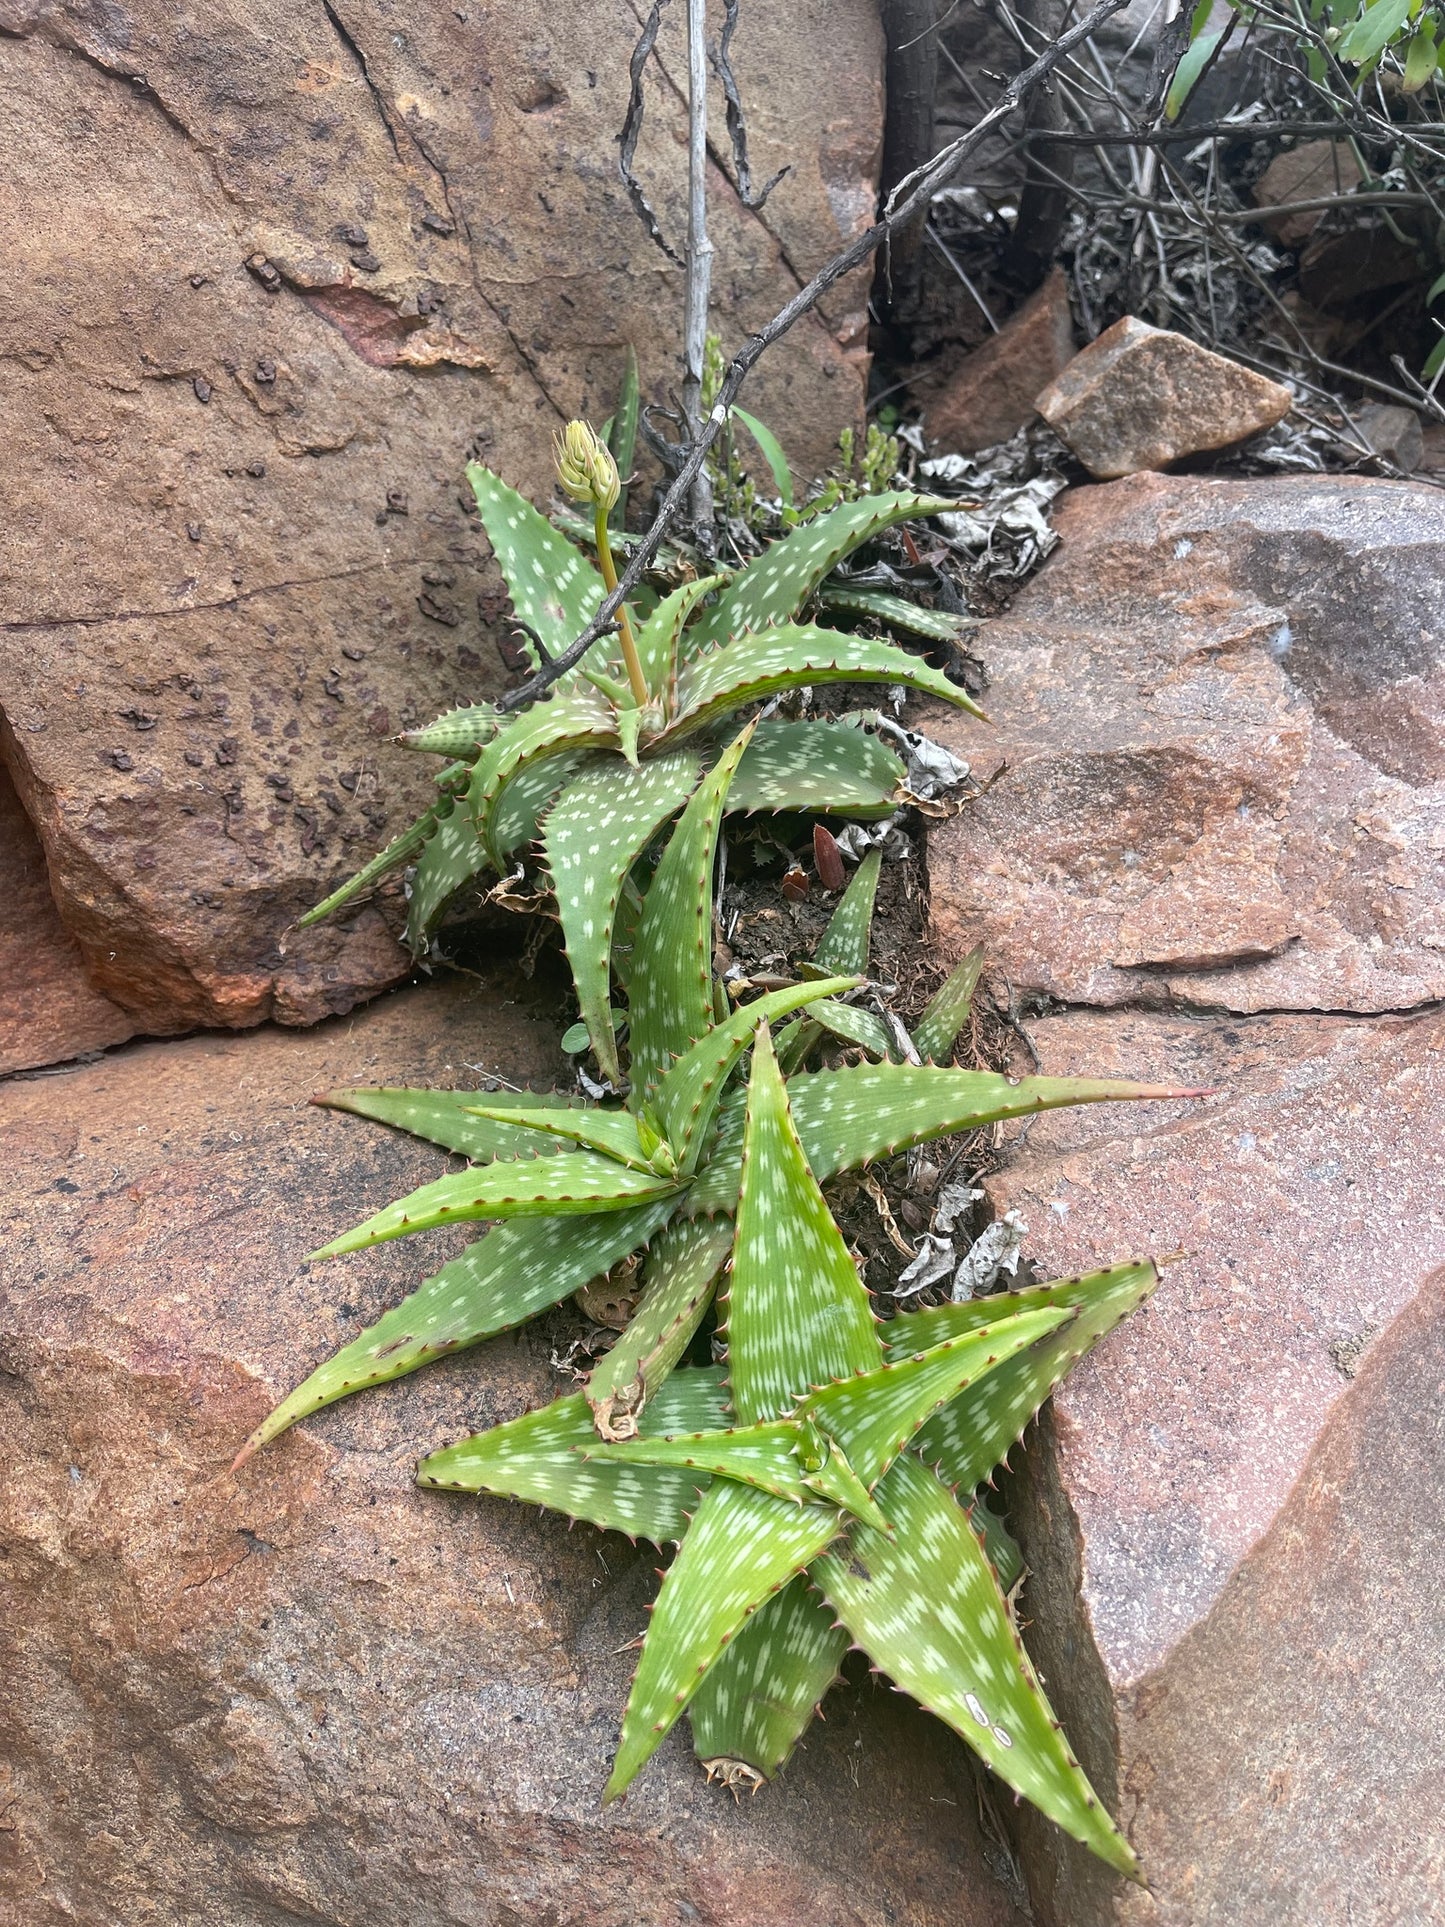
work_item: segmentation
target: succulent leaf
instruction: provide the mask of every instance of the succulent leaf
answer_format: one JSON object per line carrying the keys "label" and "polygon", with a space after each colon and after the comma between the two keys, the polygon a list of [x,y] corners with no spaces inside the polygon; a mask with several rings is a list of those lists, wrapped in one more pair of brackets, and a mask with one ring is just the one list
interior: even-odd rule
{"label": "succulent leaf", "polygon": [[689,1175],[695,1170],[726,1081],[754,1037],[759,1024],[786,1015],[822,995],[856,987],[856,979],[841,977],[786,986],[744,1005],[710,1029],[664,1074],[656,1090],[656,1107],[682,1170]]}
{"label": "succulent leaf", "polygon": [[[522,496],[486,467],[473,463],[466,469],[484,526],[517,616],[539,635],[551,655],[561,654],[587,626],[606,595],[601,576],[588,559]],[[541,667],[529,642],[526,649],[533,668]]]}
{"label": "succulent leaf", "polygon": [[493,809],[506,786],[531,765],[571,749],[617,747],[616,715],[610,705],[592,691],[570,691],[554,695],[517,714],[481,753],[474,767],[468,791],[468,807],[491,863],[500,871],[505,858],[493,819]]}
{"label": "succulent leaf", "polygon": [[793,507],[793,492],[791,475],[784,451],[777,438],[763,422],[747,411],[734,404],[730,412],[747,429],[767,462],[781,504],[786,510]]}
{"label": "succulent leaf", "polygon": [[719,1479],[705,1491],[656,1599],[623,1720],[621,1740],[604,1798],[612,1799],[624,1791],[686,1707],[706,1671],[752,1612],[798,1573],[840,1532],[843,1515],[830,1505],[795,1505],[747,1485]]}
{"label": "succulent leaf", "polygon": [[942,1405],[1075,1316],[1068,1308],[1049,1306],[1007,1316],[911,1356],[892,1358],[873,1370],[817,1389],[800,1402],[796,1416],[813,1422],[838,1443],[854,1471],[870,1490],[927,1419]]}
{"label": "succulent leaf", "polygon": [[616,1086],[623,1082],[610,1015],[610,957],[615,913],[624,878],[658,830],[684,803],[697,782],[699,767],[697,755],[683,748],[635,768],[601,757],[574,778],[544,819],[543,852],[552,880],[580,1009],[603,1073]]}
{"label": "succulent leaf", "polygon": [[[599,1106],[576,1107],[563,1106],[535,1113],[535,1127],[603,1155],[632,1170],[656,1175],[658,1168],[640,1133],[638,1120],[626,1110]],[[479,1094],[482,1100],[471,1108],[473,1116],[491,1123],[509,1123],[506,1106],[494,1106],[489,1096]]]}
{"label": "succulent leaf", "polygon": [[[810,1168],[821,1180],[935,1137],[1063,1106],[1096,1102],[1175,1098],[1200,1094],[1182,1089],[1085,1078],[1027,1078],[1015,1081],[996,1073],[879,1063],[800,1075],[789,1080],[788,1099]],[[718,1137],[685,1203],[688,1216],[730,1209],[738,1184],[736,1159],[742,1143],[741,1107],[726,1109]]]}
{"label": "succulent leaf", "polygon": [[[418,1466],[417,1482],[425,1487],[492,1494],[536,1504],[662,1545],[679,1541],[698,1502],[699,1478],[672,1468],[585,1462],[578,1449],[595,1440],[589,1407],[581,1394],[574,1394],[428,1456]],[[663,1390],[660,1406],[667,1421],[725,1424],[726,1398],[717,1369],[678,1372]]]}
{"label": "succulent leaf", "polygon": [[842,1040],[862,1048],[877,1060],[897,1060],[899,1056],[897,1041],[886,1023],[872,1011],[832,999],[822,999],[806,1005],[807,1014],[812,1021]]}
{"label": "succulent leaf", "polygon": [[636,644],[649,692],[654,697],[666,697],[670,692],[677,664],[678,646],[685,622],[702,597],[727,579],[720,575],[709,575],[683,584],[665,597],[637,629]]}
{"label": "succulent leaf", "polygon": [[738,1760],[770,1777],[787,1758],[838,1674],[849,1636],[838,1627],[834,1612],[801,1576],[767,1601],[752,1615],[704,1677],[688,1708],[696,1752],[702,1760]]}
{"label": "succulent leaf", "polygon": [[796,1130],[767,1030],[759,1030],[749,1084],[733,1262],[727,1308],[730,1385],[739,1423],[748,1424],[786,1415],[814,1385],[874,1368],[883,1357],[870,1302],[809,1165]]}
{"label": "succulent leaf", "polygon": [[1017,1292],[993,1294],[958,1305],[948,1305],[899,1316],[883,1328],[889,1352],[971,1332],[980,1322],[1053,1307],[1076,1314],[1027,1353],[1013,1357],[949,1402],[921,1431],[916,1442],[919,1454],[950,1482],[968,1490],[990,1475],[1021,1435],[1046,1398],[1078,1360],[1156,1288],[1160,1274],[1152,1261],[1139,1261]]}
{"label": "succulent leaf", "polygon": [[971,618],[941,610],[928,609],[903,597],[879,591],[855,589],[829,583],[818,592],[818,604],[823,611],[873,619],[893,629],[936,642],[957,643],[965,631],[978,625]]}
{"label": "succulent leaf", "polygon": [[469,812],[458,801],[438,809],[436,827],[420,854],[411,887],[405,936],[414,957],[426,951],[432,932],[454,894],[486,865],[486,854],[478,840]]}
{"label": "succulent leaf", "polygon": [[648,1259],[643,1292],[630,1323],[589,1375],[585,1393],[600,1437],[623,1437],[681,1357],[712,1299],[719,1272],[731,1251],[733,1227],[730,1220],[674,1220],[654,1240]]}
{"label": "succulent leaf", "polygon": [[437,1358],[518,1326],[583,1286],[649,1240],[673,1214],[671,1200],[642,1208],[570,1220],[566,1241],[559,1241],[554,1223],[526,1218],[495,1226],[309,1376],[259,1427],[242,1450],[243,1459],[298,1421],[364,1387],[392,1381]]}
{"label": "succulent leaf", "polygon": [[[373,1087],[334,1090],[312,1100],[328,1108],[350,1112],[400,1129],[478,1162],[493,1159],[564,1152],[569,1142],[525,1121],[529,1112],[579,1106],[584,1100],[571,1100],[551,1094],[435,1090]],[[489,1106],[493,1115],[484,1119],[468,1108],[482,1102]]]}
{"label": "succulent leaf", "polygon": [[778,722],[761,722],[729,792],[727,813],[793,811],[844,816],[857,820],[870,820],[891,814],[897,807],[905,770],[900,758],[876,737],[846,722]]}
{"label": "succulent leaf", "polygon": [[609,523],[619,530],[625,529],[628,491],[627,484],[633,468],[640,411],[640,386],[638,364],[634,348],[629,344],[626,351],[623,377],[614,414],[606,428],[605,437],[621,479],[619,496],[609,515]]}
{"label": "succulent leaf", "polygon": [[504,860],[522,845],[534,843],[540,832],[540,821],[549,804],[575,775],[594,760],[594,752],[583,749],[548,753],[523,767],[502,785],[489,809],[490,845]]}
{"label": "succulent leaf", "polygon": [[881,852],[875,848],[865,856],[843,894],[814,952],[812,963],[813,972],[819,975],[867,975],[871,932],[877,888],[882,862]]}
{"label": "succulent leaf", "polygon": [[729,641],[747,632],[788,620],[832,569],[862,543],[900,522],[953,509],[954,502],[908,492],[892,491],[841,504],[818,516],[775,543],[740,573],[688,638],[690,646],[697,650]]}
{"label": "succulent leaf", "polygon": [[811,1574],[854,1637],[899,1686],[948,1723],[1001,1778],[1070,1834],[1124,1874],[1137,1874],[1136,1859],[1069,1751],[1025,1656],[989,1562],[963,1510],[933,1474],[909,1454],[898,1459],[880,1484],[876,1497],[896,1531],[892,1539],[859,1524],[852,1527],[846,1551],[822,1557]]}
{"label": "succulent leaf", "polygon": [[808,1455],[808,1446],[816,1436],[795,1420],[776,1420],[753,1426],[610,1442],[592,1441],[580,1450],[591,1461],[693,1468],[714,1477],[725,1477],[797,1504],[831,1503],[886,1531],[887,1527],[866,1486],[833,1441],[820,1440],[817,1452]]}
{"label": "succulent leaf", "polygon": [[982,968],[984,952],[981,944],[965,956],[934,995],[913,1030],[913,1040],[921,1056],[930,1062],[948,1064],[955,1044],[971,1013],[974,995]]}
{"label": "succulent leaf", "polygon": [[419,1188],[309,1255],[309,1263],[372,1247],[378,1243],[459,1222],[529,1216],[588,1215],[619,1211],[671,1196],[679,1189],[678,1180],[627,1168],[596,1151],[581,1150],[560,1156],[503,1160],[448,1175]]}
{"label": "succulent leaf", "polygon": [[426,810],[406,829],[341,886],[297,919],[299,927],[306,928],[320,922],[367,890],[394,869],[415,859],[433,834],[442,815],[449,811],[452,799],[446,798]]}
{"label": "succulent leaf", "polygon": [[713,1013],[711,986],[713,883],[717,844],[727,790],[752,734],[751,725],[736,738],[692,796],[662,855],[645,899],[632,950],[630,977],[632,1103],[636,1106],[650,1096],[671,1062],[686,1053],[711,1025]]}
{"label": "succulent leaf", "polygon": [[692,658],[678,675],[677,719],[667,734],[674,739],[731,714],[742,706],[792,689],[836,682],[897,684],[916,689],[982,717],[983,713],[961,688],[918,657],[891,644],[810,625],[779,623]]}
{"label": "succulent leaf", "polygon": [[401,745],[410,749],[469,759],[504,726],[504,719],[493,703],[455,708],[421,729],[403,732],[397,739]]}

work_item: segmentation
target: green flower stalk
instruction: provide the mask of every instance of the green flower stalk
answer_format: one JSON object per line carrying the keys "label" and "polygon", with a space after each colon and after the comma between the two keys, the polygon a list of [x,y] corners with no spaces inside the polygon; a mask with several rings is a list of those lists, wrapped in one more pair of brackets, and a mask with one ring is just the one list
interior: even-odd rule
{"label": "green flower stalk", "polygon": [[[621,480],[613,455],[585,421],[572,420],[554,438],[554,454],[559,483],[569,497],[580,504],[591,504],[594,512],[594,534],[600,570],[609,595],[617,589],[618,577],[609,543],[608,518],[621,493]],[[649,700],[648,688],[625,604],[618,609],[621,648],[634,703],[640,710]]]}

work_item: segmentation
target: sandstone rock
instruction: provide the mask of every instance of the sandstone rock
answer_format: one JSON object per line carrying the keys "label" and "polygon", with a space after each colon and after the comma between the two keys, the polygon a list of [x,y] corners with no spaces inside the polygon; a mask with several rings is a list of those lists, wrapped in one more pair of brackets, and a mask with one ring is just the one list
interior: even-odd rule
{"label": "sandstone rock", "polygon": [[998,1208],[1020,1210],[1034,1233],[1026,1248],[1049,1276],[1142,1250],[1184,1249],[1151,1303],[1061,1388],[1012,1497],[1037,1580],[1024,1608],[1035,1658],[1089,1769],[1143,1858],[1150,1893],[1126,1892],[1022,1814],[1023,1853],[1039,1918],[1050,1927],[1185,1927],[1261,1920],[1277,1927],[1425,1922],[1437,1917],[1445,1840],[1435,1789],[1445,1769],[1445,1652],[1439,1603],[1445,1463],[1438,1414],[1445,1364],[1445,1235],[1437,1205],[1445,1161],[1445,1025],[1438,1012],[1416,1018],[1194,1017],[1070,1011],[1029,1027],[1044,1071],[1152,1074],[1222,1087],[1206,1104],[1133,1122],[1085,1112],[1038,1119],[991,1185]]}
{"label": "sandstone rock", "polygon": [[[1445,750],[1445,634],[1437,610],[1445,515],[1436,490],[1383,480],[1303,477],[1253,483],[1144,477],[1068,496],[1058,518],[1061,548],[979,645],[990,669],[990,734],[968,727],[966,752],[980,776],[1007,766],[985,796],[930,839],[934,930],[951,954],[980,942],[1017,994],[1102,1006],[1180,1002],[1216,1010],[1405,1011],[1445,995]],[[963,727],[935,712],[930,732],[962,748]]]}
{"label": "sandstone rock", "polygon": [[1096,477],[1111,478],[1163,467],[1185,456],[1232,445],[1268,428],[1288,414],[1293,399],[1288,389],[1177,334],[1125,316],[1085,349],[1035,399],[1035,408]]}
{"label": "sandstone rock", "polygon": [[[428,796],[430,767],[390,745],[399,728],[500,687],[492,633],[503,607],[461,476],[475,451],[539,500],[550,497],[550,430],[569,413],[606,414],[631,340],[654,400],[675,384],[681,279],[630,212],[615,166],[637,20],[611,7],[410,10],[377,0],[301,13],[282,5],[68,9],[50,0],[0,0],[0,139],[14,162],[0,220],[8,293],[0,333],[0,402],[11,494],[0,582],[0,700],[7,762],[42,839],[60,909],[98,983],[146,1030],[312,1019],[350,1005],[406,970],[406,958],[375,909],[337,927],[297,934],[294,918],[397,829]],[[714,173],[717,324],[734,344],[870,217],[881,124],[881,37],[872,0],[806,5],[744,22],[734,47],[759,176],[793,164],[761,213],[749,212]],[[838,429],[861,413],[867,273],[834,290],[823,316],[803,320],[758,373],[751,400],[803,470],[827,465]],[[679,15],[672,11],[651,72],[639,171],[675,243],[685,227]]]}
{"label": "sandstone rock", "polygon": [[556,1395],[548,1351],[577,1326],[564,1317],[335,1408],[229,1476],[232,1452],[282,1389],[400,1294],[448,1247],[392,1244],[345,1266],[296,1269],[320,1237],[439,1169],[437,1152],[303,1104],[307,1092],[342,1081],[464,1081],[484,1068],[543,1085],[562,1067],[553,1032],[533,1014],[551,993],[496,974],[478,990],[438,985],[379,1002],[349,1025],[145,1045],[92,1067],[4,1088],[7,1286],[0,1294],[0,1813],[0,1914],[19,1923],[321,1920],[416,1923],[416,1927],[797,1927],[1019,1927],[1020,1915],[981,1863],[976,1784],[964,1750],[943,1727],[865,1678],[840,1693],[781,1783],[742,1803],[705,1784],[679,1735],[617,1809],[599,1807],[656,1557],[621,1540],[501,1503],[452,1502],[413,1488],[417,1454]]}
{"label": "sandstone rock", "polygon": [[1420,418],[1412,408],[1372,402],[1354,413],[1354,423],[1377,455],[1409,474],[1422,467],[1424,455],[1424,438]]}
{"label": "sandstone rock", "polygon": [[5,906],[0,922],[0,1075],[61,1061],[124,1041],[133,1034],[134,1026],[128,1015],[95,989],[88,978],[78,946],[61,923],[48,884],[43,853],[5,771],[0,764],[0,900]]}
{"label": "sandstone rock", "polygon": [[1038,291],[952,373],[934,395],[923,394],[929,444],[939,450],[969,454],[1005,441],[1034,417],[1036,394],[1062,372],[1074,355],[1073,328],[1066,276],[1057,267]]}
{"label": "sandstone rock", "polygon": [[1254,187],[1254,201],[1263,211],[1260,223],[1286,247],[1296,248],[1308,239],[1323,218],[1325,210],[1302,208],[1288,214],[1267,211],[1290,204],[1347,195],[1360,185],[1363,177],[1353,151],[1342,142],[1320,140],[1306,142],[1277,154]]}

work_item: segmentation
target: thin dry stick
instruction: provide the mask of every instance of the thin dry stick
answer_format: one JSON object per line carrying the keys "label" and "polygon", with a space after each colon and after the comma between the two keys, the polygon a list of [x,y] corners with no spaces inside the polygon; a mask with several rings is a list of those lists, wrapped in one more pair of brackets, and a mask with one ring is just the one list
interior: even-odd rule
{"label": "thin dry stick", "polygon": [[759,359],[841,279],[868,260],[885,240],[917,216],[966,160],[1009,117],[1032,88],[1109,17],[1122,10],[1129,0],[1100,0],[1098,4],[1009,82],[992,109],[971,129],[898,184],[889,197],[882,218],[829,261],[759,332],[750,337],[729,365],[715,403],[618,584],[602,603],[583,633],[560,655],[500,701],[499,710],[509,713],[534,700],[576,665],[612,620],[618,607],[641,579],[682,508],[746,378]]}
{"label": "thin dry stick", "polygon": [[[689,192],[684,321],[684,375],[682,403],[687,438],[695,448],[703,431],[701,398],[713,248],[707,229],[706,188],[707,150],[707,72],[705,0],[687,0],[689,87]],[[713,525],[712,482],[705,462],[697,466],[691,489],[691,510],[695,533],[704,546],[710,545]]]}

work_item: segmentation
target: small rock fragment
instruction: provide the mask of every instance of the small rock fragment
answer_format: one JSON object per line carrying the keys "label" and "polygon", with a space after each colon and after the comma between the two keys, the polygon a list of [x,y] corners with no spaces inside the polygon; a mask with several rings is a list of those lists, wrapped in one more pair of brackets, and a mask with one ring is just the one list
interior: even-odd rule
{"label": "small rock fragment", "polygon": [[1080,354],[1035,400],[1036,409],[1095,477],[1108,479],[1165,466],[1188,455],[1228,446],[1271,427],[1288,413],[1293,400],[1289,389],[1181,336],[1126,315]]}
{"label": "small rock fragment", "polygon": [[1067,281],[1062,269],[1055,269],[1043,286],[1003,324],[1002,328],[973,351],[924,405],[929,444],[940,449],[969,454],[1005,441],[1033,418],[1035,397],[1041,387],[1058,377],[1074,356],[1074,340]]}
{"label": "small rock fragment", "polygon": [[1373,403],[1354,412],[1354,425],[1365,438],[1376,456],[1404,472],[1412,473],[1422,465],[1424,454],[1424,438],[1420,421],[1414,410],[1404,406]]}
{"label": "small rock fragment", "polygon": [[1276,155],[1254,188],[1254,201],[1263,210],[1260,222],[1284,247],[1297,248],[1308,239],[1324,216],[1325,209],[1301,209],[1292,213],[1273,213],[1268,210],[1305,201],[1348,195],[1361,183],[1362,173],[1351,149],[1342,142],[1321,140],[1308,142]]}

